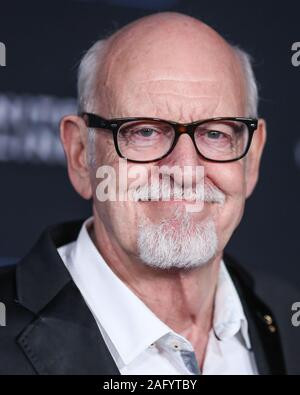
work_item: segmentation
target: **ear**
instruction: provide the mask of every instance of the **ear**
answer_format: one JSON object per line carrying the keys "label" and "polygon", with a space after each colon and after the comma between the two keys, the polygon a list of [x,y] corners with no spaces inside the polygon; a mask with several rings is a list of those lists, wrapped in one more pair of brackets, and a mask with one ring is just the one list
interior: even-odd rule
{"label": "ear", "polygon": [[266,122],[262,119],[258,119],[258,128],[254,133],[250,149],[246,158],[246,166],[245,170],[246,174],[246,198],[248,198],[252,193],[255,187],[258,180],[260,162],[263,150],[266,140]]}
{"label": "ear", "polygon": [[75,189],[83,198],[88,199],[92,198],[92,192],[89,174],[89,170],[86,156],[87,146],[87,128],[82,118],[75,115],[68,115],[61,119],[60,126],[60,135],[67,161],[68,171],[69,177],[72,184]]}

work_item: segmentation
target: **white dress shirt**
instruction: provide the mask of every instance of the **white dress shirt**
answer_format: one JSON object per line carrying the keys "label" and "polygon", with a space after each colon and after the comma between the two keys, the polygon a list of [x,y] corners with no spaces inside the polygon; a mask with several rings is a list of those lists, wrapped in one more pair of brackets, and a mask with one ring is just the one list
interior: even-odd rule
{"label": "white dress shirt", "polygon": [[94,218],[90,217],[83,225],[77,240],[59,248],[58,251],[65,265],[93,315],[106,344],[119,370],[122,375],[148,374],[159,375],[179,374],[183,375],[204,374],[258,374],[248,334],[248,326],[238,294],[223,261],[221,263],[214,305],[213,327],[210,332],[202,372],[199,368],[192,345],[186,338],[175,332],[157,317],[129,287],[112,271],[95,246],[89,235],[86,226]]}

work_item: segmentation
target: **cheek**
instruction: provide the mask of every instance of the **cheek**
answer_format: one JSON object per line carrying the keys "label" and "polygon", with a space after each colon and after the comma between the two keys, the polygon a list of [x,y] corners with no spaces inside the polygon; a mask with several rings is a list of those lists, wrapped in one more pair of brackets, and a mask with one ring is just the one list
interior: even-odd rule
{"label": "cheek", "polygon": [[236,200],[245,199],[246,189],[245,166],[244,162],[241,160],[236,162],[228,163],[213,163],[207,167],[205,171],[206,177],[216,185],[226,196],[226,200]]}
{"label": "cheek", "polygon": [[93,209],[99,220],[101,225],[104,229],[110,240],[113,245],[115,244],[128,253],[136,253],[139,219],[141,215],[139,213],[135,202],[114,202],[110,201],[100,202],[98,200],[94,200]]}
{"label": "cheek", "polygon": [[[141,168],[136,164],[129,163],[110,152],[99,152],[98,159],[101,155],[101,161],[98,160],[96,168],[91,170],[91,175],[93,190],[94,209],[111,238],[116,240],[118,244],[128,251],[136,251],[137,230],[139,221],[143,214],[140,205],[128,199],[128,195],[122,193],[128,191],[129,188],[134,186],[134,181],[138,180],[140,184],[147,183],[147,169]],[[105,164],[105,171],[99,171],[101,167],[100,163]],[[110,174],[108,179],[106,171],[109,169]],[[108,189],[103,188],[109,188],[109,193],[105,193]]]}
{"label": "cheek", "polygon": [[215,220],[220,236],[226,244],[234,230],[238,225],[241,219],[243,213],[246,194],[246,188],[244,164],[243,161],[236,161],[238,162],[219,164],[213,164],[212,168],[208,169],[206,175],[226,196],[225,204],[222,206],[218,206],[215,215]]}

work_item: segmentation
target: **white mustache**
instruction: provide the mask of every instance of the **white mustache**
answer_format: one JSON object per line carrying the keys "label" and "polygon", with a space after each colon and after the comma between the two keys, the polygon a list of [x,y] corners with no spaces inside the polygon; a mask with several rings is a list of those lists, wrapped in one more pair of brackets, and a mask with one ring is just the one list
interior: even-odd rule
{"label": "white mustache", "polygon": [[163,181],[159,183],[152,183],[150,186],[147,184],[140,186],[132,192],[132,200],[135,201],[178,200],[202,201],[215,203],[224,204],[225,200],[225,194],[218,188],[210,183],[206,183],[201,187],[196,185],[196,189],[184,187],[175,183],[171,188],[169,183]]}

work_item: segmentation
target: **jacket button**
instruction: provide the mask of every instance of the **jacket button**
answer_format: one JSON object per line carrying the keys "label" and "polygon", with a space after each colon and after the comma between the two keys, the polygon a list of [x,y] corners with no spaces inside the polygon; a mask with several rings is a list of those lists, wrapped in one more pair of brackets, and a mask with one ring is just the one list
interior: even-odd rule
{"label": "jacket button", "polygon": [[273,322],[273,320],[271,316],[269,315],[264,315],[264,319],[267,325],[271,325]]}
{"label": "jacket button", "polygon": [[275,333],[276,332],[276,328],[273,324],[273,320],[271,316],[269,315],[264,315],[264,320],[266,323],[268,327],[268,329],[271,333]]}
{"label": "jacket button", "polygon": [[268,328],[271,333],[275,333],[276,331],[276,327],[273,325],[269,325]]}

